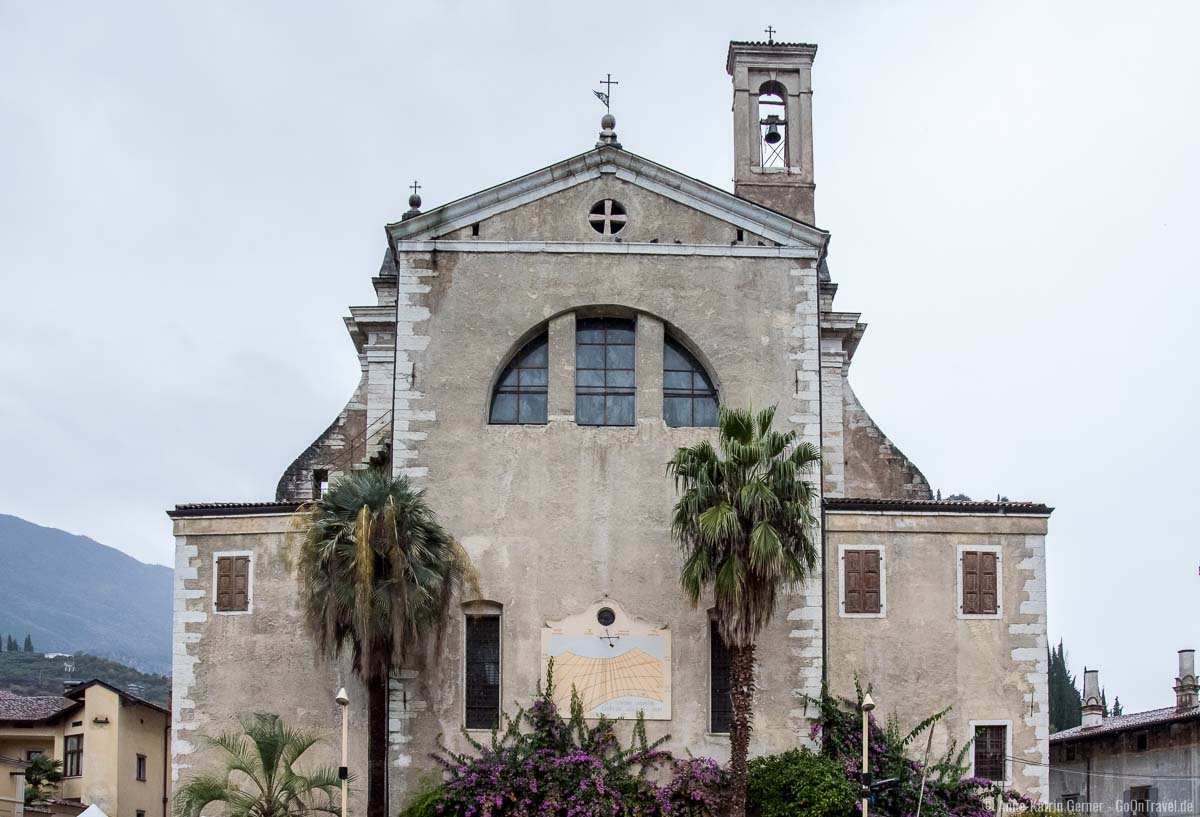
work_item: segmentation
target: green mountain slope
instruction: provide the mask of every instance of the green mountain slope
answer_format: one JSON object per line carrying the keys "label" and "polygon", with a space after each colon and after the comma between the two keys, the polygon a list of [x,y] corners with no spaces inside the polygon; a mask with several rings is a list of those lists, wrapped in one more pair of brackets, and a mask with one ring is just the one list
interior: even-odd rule
{"label": "green mountain slope", "polygon": [[167,706],[170,689],[170,679],[161,675],[145,674],[116,662],[86,654],[48,658],[42,653],[2,652],[0,656],[0,688],[22,695],[57,695],[62,693],[66,683],[98,679],[110,685],[162,706]]}
{"label": "green mountain slope", "polygon": [[0,562],[4,585],[0,601],[0,634],[12,634],[20,645],[28,633],[37,649],[42,652],[85,653],[105,657],[146,672],[169,673],[171,656],[172,570],[164,566],[144,564],[117,550],[85,537],[34,524],[19,518],[0,514]]}

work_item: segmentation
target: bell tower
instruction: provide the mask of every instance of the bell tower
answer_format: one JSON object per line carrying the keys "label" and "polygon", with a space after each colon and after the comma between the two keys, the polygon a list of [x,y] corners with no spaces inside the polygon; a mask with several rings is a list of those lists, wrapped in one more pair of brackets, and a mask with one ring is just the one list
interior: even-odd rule
{"label": "bell tower", "polygon": [[734,144],[735,160],[734,178],[736,195],[810,224],[814,223],[814,193],[811,86],[811,68],[817,49],[816,45],[775,42],[730,42],[726,66],[733,83]]}

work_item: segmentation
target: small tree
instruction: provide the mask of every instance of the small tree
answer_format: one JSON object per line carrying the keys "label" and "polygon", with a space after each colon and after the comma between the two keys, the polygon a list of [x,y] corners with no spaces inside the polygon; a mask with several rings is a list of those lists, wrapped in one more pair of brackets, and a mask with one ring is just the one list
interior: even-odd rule
{"label": "small tree", "polygon": [[57,789],[63,777],[63,765],[61,760],[56,760],[44,755],[39,755],[31,761],[25,772],[26,789],[24,798],[26,806],[49,799]]}
{"label": "small tree", "polygon": [[337,767],[323,766],[304,773],[296,767],[302,756],[320,740],[316,736],[285,727],[276,714],[259,714],[240,720],[242,732],[227,733],[215,738],[200,736],[203,743],[222,752],[225,769],[224,774],[199,776],[186,783],[175,795],[174,810],[175,817],[199,817],[212,804],[223,803],[228,817],[307,817],[314,814],[340,815],[339,797],[341,784]]}
{"label": "small tree", "polygon": [[27,634],[25,638],[23,649],[24,653],[31,653],[35,652],[33,643],[29,634]]}
{"label": "small tree", "polygon": [[720,635],[732,652],[731,691],[733,713],[730,732],[732,796],[731,817],[743,817],[746,812],[748,747],[752,723],[755,641],[773,616],[781,588],[805,580],[816,566],[814,486],[803,477],[820,461],[815,445],[798,441],[796,431],[773,431],[774,406],[755,415],[749,410],[720,408],[718,448],[706,440],[678,450],[667,466],[682,494],[673,512],[672,531],[684,555],[680,584],[694,604],[711,588]]}

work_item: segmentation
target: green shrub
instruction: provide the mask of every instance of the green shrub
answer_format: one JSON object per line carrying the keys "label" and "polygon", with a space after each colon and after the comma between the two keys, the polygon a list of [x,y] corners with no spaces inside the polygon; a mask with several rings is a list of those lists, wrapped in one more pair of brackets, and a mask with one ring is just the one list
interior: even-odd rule
{"label": "green shrub", "polygon": [[757,817],[793,817],[798,814],[807,817],[844,817],[853,811],[858,788],[849,780],[841,763],[830,757],[814,754],[807,749],[794,749],[782,753],[753,759],[750,764],[747,803],[749,812]]}
{"label": "green shrub", "polygon": [[438,807],[441,802],[443,791],[441,785],[434,784],[416,794],[408,806],[400,812],[400,817],[439,817],[440,813]]}

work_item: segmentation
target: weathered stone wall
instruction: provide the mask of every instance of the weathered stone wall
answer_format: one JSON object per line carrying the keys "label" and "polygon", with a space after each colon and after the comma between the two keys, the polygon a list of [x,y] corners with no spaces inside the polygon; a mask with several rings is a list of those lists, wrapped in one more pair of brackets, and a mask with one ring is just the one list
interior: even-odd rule
{"label": "weathered stone wall", "polygon": [[[952,706],[951,712],[936,728],[933,747],[937,757],[955,740],[959,747],[972,738],[971,721],[1007,722],[1013,755],[1031,763],[1011,762],[1012,787],[1045,800],[1048,796],[1046,765],[1049,759],[1046,630],[1045,515],[840,511],[826,513],[827,539],[826,627],[829,647],[828,678],[833,693],[853,698],[856,678],[864,687],[871,686],[881,719],[894,712],[906,728],[929,715]],[[853,546],[882,547],[884,610],[879,617],[846,617],[841,599],[841,548]],[[960,547],[997,548],[999,555],[1001,613],[993,617],[963,616],[958,593]]]}
{"label": "weathered stone wall", "polygon": [[[436,252],[407,259],[429,291],[420,298],[430,317],[397,338],[427,338],[424,349],[409,349],[421,414],[396,415],[424,435],[415,446],[409,437],[396,439],[397,451],[409,447],[397,468],[417,478],[440,517],[469,550],[480,572],[483,598],[502,605],[502,699],[507,709],[530,696],[541,674],[540,633],[545,621],[570,616],[608,593],[634,615],[671,628],[673,643],[673,719],[648,725],[652,737],[670,733],[672,748],[723,757],[728,738],[708,733],[708,615],[703,604],[694,610],[678,590],[679,559],[669,536],[669,513],[677,495],[664,466],[677,448],[716,434],[713,429],[667,428],[661,417],[661,350],[664,331],[681,337],[708,363],[727,404],[763,406],[779,403],[779,424],[795,427],[815,444],[818,437],[815,271],[811,260],[632,254],[617,260],[602,254]],[[794,745],[807,730],[798,692],[816,692],[820,682],[820,581],[785,598],[773,629],[762,638],[756,749],[765,752]],[[591,314],[630,316],[637,320],[637,426],[620,428],[585,427],[574,424],[574,317]],[[397,785],[398,794],[419,780],[438,734],[462,747],[462,619],[456,616],[440,663],[402,681],[410,706],[395,709],[397,765],[414,771]],[[486,423],[491,385],[508,357],[543,326],[550,331],[549,424],[542,426],[491,426]]]}
{"label": "weathered stone wall", "polygon": [[840,390],[843,401],[843,421],[844,495],[850,497],[924,500],[932,497],[930,486],[922,473],[881,430],[859,402],[843,369],[841,376]]}
{"label": "weathered stone wall", "polygon": [[[286,556],[295,528],[293,515],[276,513],[264,515],[193,518],[175,520],[176,548],[171,779],[176,788],[181,780],[219,770],[220,758],[197,741],[197,735],[215,735],[238,729],[237,718],[261,712],[278,713],[292,727],[320,732],[327,740],[307,754],[308,762],[337,765],[340,761],[340,710],[333,699],[339,686],[347,687],[351,700],[350,764],[361,780],[350,803],[351,812],[361,809],[366,767],[366,693],[343,661],[333,664],[317,660],[299,616],[297,586]],[[247,613],[216,613],[212,570],[216,553],[245,552],[252,557],[251,608]]]}
{"label": "weathered stone wall", "polygon": [[[1187,817],[1200,814],[1200,718],[1188,721],[1155,725],[1140,729],[1133,727],[1123,731],[1062,742],[1056,739],[1051,748],[1050,803],[1065,806],[1069,795],[1075,808],[1090,814],[1129,814],[1133,787],[1145,786],[1150,788],[1151,814],[1171,814]],[[1139,732],[1146,735],[1147,745],[1144,751],[1136,751],[1136,739]]]}

